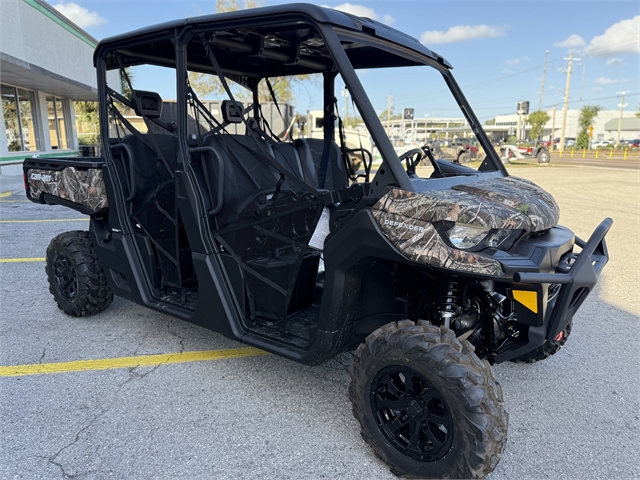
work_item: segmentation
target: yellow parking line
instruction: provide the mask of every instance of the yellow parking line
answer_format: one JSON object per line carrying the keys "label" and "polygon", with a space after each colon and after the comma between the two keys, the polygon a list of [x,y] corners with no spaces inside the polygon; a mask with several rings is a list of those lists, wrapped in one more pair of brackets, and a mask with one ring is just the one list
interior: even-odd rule
{"label": "yellow parking line", "polygon": [[41,262],[47,260],[43,257],[36,257],[34,258],[8,258],[0,259],[0,263],[12,263],[31,262]]}
{"label": "yellow parking line", "polygon": [[0,220],[0,223],[29,223],[52,222],[64,222],[83,221],[87,221],[90,219],[85,217],[86,218],[81,218],[59,219],[43,219],[21,220]]}
{"label": "yellow parking line", "polygon": [[13,193],[10,191],[6,191],[8,192],[4,192],[0,193],[0,198],[4,198],[8,197]]}
{"label": "yellow parking line", "polygon": [[262,355],[268,355],[268,353],[259,349],[251,347],[189,352],[182,353],[162,354],[88,360],[42,364],[31,364],[0,367],[0,377],[8,377],[32,375],[85,371],[129,368],[155,366],[167,364],[230,359]]}

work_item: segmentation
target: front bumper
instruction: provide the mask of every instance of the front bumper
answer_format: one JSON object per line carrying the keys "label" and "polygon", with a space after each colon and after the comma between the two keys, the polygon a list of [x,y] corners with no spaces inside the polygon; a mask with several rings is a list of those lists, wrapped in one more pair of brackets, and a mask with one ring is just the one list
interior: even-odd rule
{"label": "front bumper", "polygon": [[[512,299],[515,297],[512,292],[536,292],[537,303],[528,307],[516,301],[516,312],[519,323],[530,325],[526,344],[511,345],[506,351],[498,351],[495,358],[496,362],[504,361],[532,350],[553,339],[566,327],[596,284],[599,275],[609,259],[605,237],[613,222],[611,218],[607,218],[595,229],[587,242],[575,236],[575,244],[583,250],[577,255],[573,255],[570,250],[562,252],[559,248],[546,250],[545,257],[557,253],[564,257],[571,256],[573,261],[565,273],[540,273],[540,269],[536,272],[529,268],[519,271],[514,263],[508,270],[514,269],[506,276],[513,278],[508,290]],[[550,285],[560,286],[552,300],[547,300]],[[545,248],[542,243],[532,250]],[[559,264],[553,261],[555,267]]]}

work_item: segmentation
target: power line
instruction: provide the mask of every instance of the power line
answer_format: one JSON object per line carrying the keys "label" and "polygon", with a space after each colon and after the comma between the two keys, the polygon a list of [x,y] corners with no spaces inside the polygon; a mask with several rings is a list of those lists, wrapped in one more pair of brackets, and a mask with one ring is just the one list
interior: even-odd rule
{"label": "power line", "polygon": [[[545,65],[544,63],[537,65],[528,69],[516,72],[492,79],[480,82],[473,84],[465,85],[461,85],[461,88],[466,89],[473,87],[495,82],[499,81],[526,73],[536,70]],[[549,62],[549,66],[552,66],[563,59],[559,58],[558,59],[554,59]]]}

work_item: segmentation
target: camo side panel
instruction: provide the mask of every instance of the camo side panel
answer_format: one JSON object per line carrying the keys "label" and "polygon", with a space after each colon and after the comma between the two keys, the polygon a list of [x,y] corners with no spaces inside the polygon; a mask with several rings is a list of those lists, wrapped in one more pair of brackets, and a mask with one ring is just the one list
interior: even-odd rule
{"label": "camo side panel", "polygon": [[29,192],[32,198],[38,198],[45,193],[79,204],[94,213],[107,209],[108,203],[102,169],[78,169],[74,167],[67,167],[60,171],[33,169],[29,170],[27,182],[29,187]]}
{"label": "camo side panel", "polygon": [[[530,181],[514,177],[505,177],[497,179],[474,182],[470,184],[454,186],[454,190],[471,194],[504,206],[511,210],[516,210],[526,215],[531,223],[530,231],[542,231],[557,225],[559,218],[559,207],[551,195]],[[511,215],[505,211],[505,218]]]}

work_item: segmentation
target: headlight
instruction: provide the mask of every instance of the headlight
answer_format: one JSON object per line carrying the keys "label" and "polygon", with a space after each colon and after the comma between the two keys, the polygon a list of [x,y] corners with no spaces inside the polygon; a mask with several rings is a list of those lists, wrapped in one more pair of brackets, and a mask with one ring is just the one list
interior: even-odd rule
{"label": "headlight", "polygon": [[477,251],[486,248],[501,248],[505,250],[509,249],[517,240],[522,234],[524,230],[498,229],[492,229],[461,224],[456,224],[447,230],[442,229],[440,233],[445,233],[451,245],[456,248],[463,250],[470,250]]}
{"label": "headlight", "polygon": [[476,246],[486,238],[490,231],[488,228],[465,225],[456,225],[446,232],[452,245],[459,249],[468,249]]}

